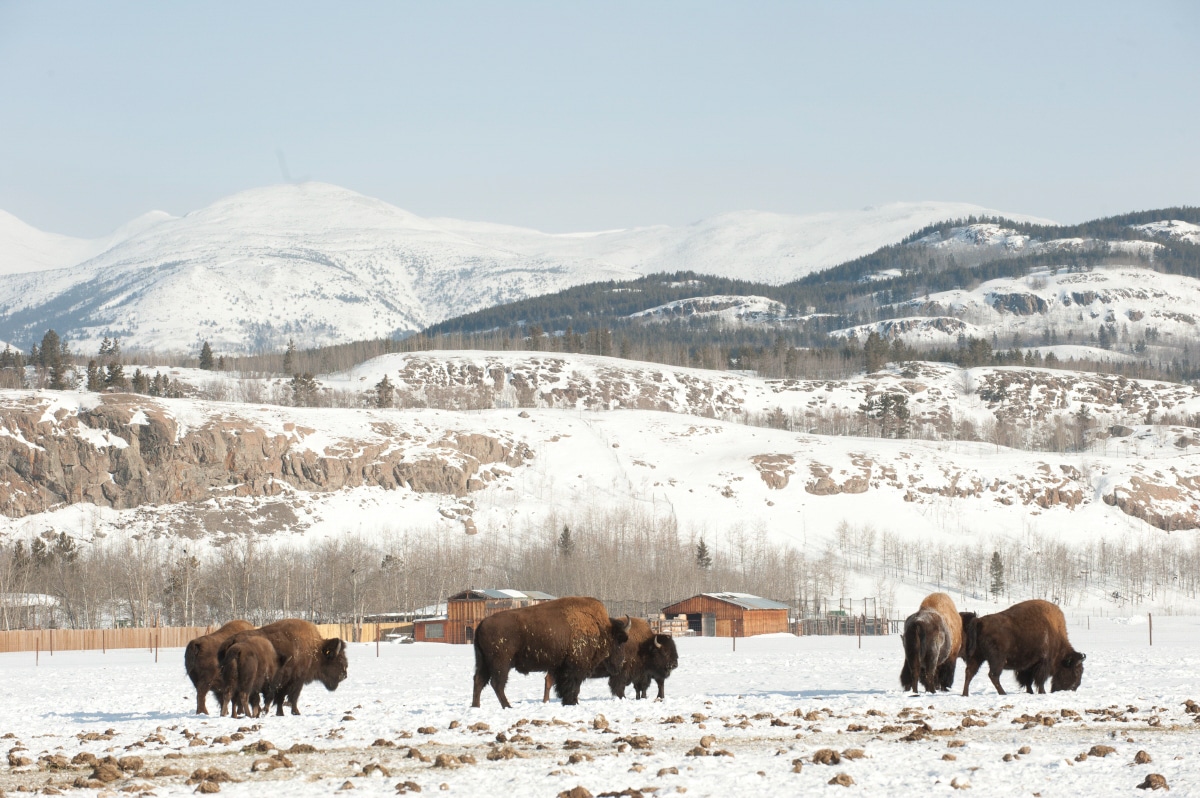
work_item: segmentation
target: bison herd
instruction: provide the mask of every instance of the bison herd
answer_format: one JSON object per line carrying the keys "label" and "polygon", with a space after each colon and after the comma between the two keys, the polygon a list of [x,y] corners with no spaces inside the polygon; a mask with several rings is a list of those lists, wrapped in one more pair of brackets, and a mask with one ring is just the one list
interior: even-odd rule
{"label": "bison herd", "polygon": [[988,665],[988,677],[1000,695],[1006,694],[998,679],[1004,670],[1014,670],[1019,685],[1031,694],[1035,685],[1038,693],[1044,693],[1047,679],[1051,684],[1051,691],[1076,690],[1081,684],[1085,655],[1074,650],[1068,639],[1065,618],[1057,605],[1041,600],[1023,601],[1000,612],[980,617],[970,612],[957,612],[950,595],[934,592],[923,601],[918,611],[906,619],[903,632],[905,661],[901,674],[901,686],[916,693],[919,681],[928,692],[951,689],[957,658],[967,663],[962,695],[968,696],[971,681],[984,663]]}
{"label": "bison herd", "polygon": [[[510,671],[546,673],[543,701],[548,701],[552,686],[564,705],[577,704],[581,684],[588,678],[607,678],[613,695],[624,699],[627,686],[634,685],[636,698],[646,698],[652,681],[657,684],[657,699],[665,698],[664,682],[679,662],[673,637],[653,632],[646,620],[610,617],[602,603],[594,598],[568,597],[496,613],[479,622],[473,637],[475,663],[472,706],[479,708],[483,689],[490,683],[502,707],[511,707],[504,691]],[[934,592],[905,621],[902,635],[905,660],[900,679],[903,690],[946,691],[952,686],[958,658],[966,662],[964,697],[976,672],[986,663],[990,680],[1000,694],[1006,693],[998,680],[1004,670],[1013,670],[1021,687],[1044,694],[1047,680],[1053,691],[1077,689],[1081,682],[1085,655],[1074,650],[1068,640],[1065,619],[1058,607],[1047,601],[1029,600],[988,616],[957,611],[950,595]],[[210,691],[217,697],[222,715],[257,716],[275,706],[279,716],[285,703],[298,715],[298,699],[303,686],[317,680],[332,692],[348,675],[344,640],[322,638],[317,626],[305,620],[288,619],[256,628],[244,621],[231,621],[213,633],[191,640],[185,651],[185,667],[197,692],[196,712],[207,715],[206,697]]]}
{"label": "bison herd", "polygon": [[324,639],[315,625],[301,619],[286,619],[256,629],[246,621],[230,621],[215,632],[192,640],[185,649],[185,668],[197,692],[197,714],[207,714],[206,697],[210,691],[217,697],[222,715],[255,717],[276,705],[278,715],[283,715],[283,704],[289,703],[292,714],[299,714],[298,699],[304,685],[319,680],[331,692],[346,678],[348,665],[344,641],[338,638]]}

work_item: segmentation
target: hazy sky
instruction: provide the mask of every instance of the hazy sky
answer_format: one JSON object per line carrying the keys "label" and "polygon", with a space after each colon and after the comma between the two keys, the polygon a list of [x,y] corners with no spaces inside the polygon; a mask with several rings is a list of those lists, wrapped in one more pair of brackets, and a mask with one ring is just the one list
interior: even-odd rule
{"label": "hazy sky", "polygon": [[419,214],[511,223],[557,232],[689,221],[743,208],[804,214],[905,200],[954,200],[1068,221],[1171,204],[1200,204],[1200,2],[1159,3],[569,2],[522,3],[0,2],[0,207],[43,229],[80,236],[98,236],[153,208],[180,215],[242,189],[291,180],[321,180],[375,196]]}

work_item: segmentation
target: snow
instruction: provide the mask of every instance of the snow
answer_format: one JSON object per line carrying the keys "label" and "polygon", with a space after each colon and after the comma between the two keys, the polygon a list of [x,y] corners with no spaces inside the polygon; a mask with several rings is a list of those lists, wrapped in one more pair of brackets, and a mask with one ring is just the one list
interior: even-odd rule
{"label": "snow", "polygon": [[[5,215],[0,225],[0,332],[17,340],[34,337],[50,324],[80,349],[92,350],[104,336],[119,335],[126,350],[195,351],[207,339],[218,353],[280,348],[291,338],[301,347],[382,337],[418,330],[448,317],[589,282],[633,279],[650,273],[684,271],[779,284],[873,251],[934,221],[995,212],[963,203],[900,203],[862,210],[799,216],[749,211],[727,214],[680,227],[649,227],[596,233],[552,234],[501,225],[419,217],[383,202],[335,186],[307,183],[256,189],[239,193],[177,219],[158,215],[143,218],[100,242],[59,240]],[[38,319],[36,329],[3,324],[15,316]],[[70,317],[55,315],[69,305]]]}
{"label": "snow", "polygon": [[1140,225],[1133,225],[1134,229],[1141,230],[1156,235],[1164,236],[1194,244],[1200,244],[1200,225],[1177,220],[1169,220],[1149,223]]}
{"label": "snow", "polygon": [[[349,677],[333,694],[314,683],[300,697],[302,715],[245,720],[194,716],[194,691],[183,670],[181,649],[139,649],[81,652],[0,654],[0,672],[14,700],[0,704],[0,728],[13,735],[9,746],[35,761],[43,754],[138,755],[149,774],[168,764],[188,774],[197,768],[219,767],[240,781],[220,785],[223,795],[325,796],[347,782],[370,795],[392,795],[396,783],[415,781],[426,795],[539,797],[582,786],[593,794],[656,787],[659,796],[685,792],[690,796],[841,793],[825,784],[839,772],[852,776],[856,795],[954,794],[950,782],[970,783],[973,795],[1128,795],[1150,772],[1164,775],[1174,796],[1200,793],[1196,725],[1181,705],[1195,695],[1194,675],[1200,666],[1200,619],[1154,616],[1154,646],[1149,645],[1146,625],[1130,619],[1070,616],[1070,641],[1088,656],[1078,692],[995,695],[984,673],[975,677],[970,698],[961,697],[962,664],[952,692],[911,698],[899,689],[896,677],[903,658],[899,637],[817,637],[776,636],[730,639],[680,638],[680,666],[667,681],[664,702],[612,699],[602,679],[585,683],[579,705],[541,704],[541,676],[512,673],[507,691],[514,709],[502,710],[489,688],[477,710],[469,707],[474,654],[469,646],[408,644],[349,644]],[[316,753],[287,754],[296,767],[254,773],[250,765],[268,754],[241,751],[261,739],[284,751],[296,743],[313,745]],[[10,794],[18,785],[68,784],[89,768],[52,772],[9,767],[0,777]],[[151,783],[156,796],[192,795],[183,777],[126,777],[110,787]],[[410,746],[427,756],[471,754],[477,763],[447,770],[406,756]],[[861,749],[865,756],[829,767],[811,762],[816,750]],[[522,757],[488,761],[500,733]],[[710,748],[733,756],[687,756],[709,734]],[[924,721],[935,733],[913,742],[900,739]],[[1095,745],[1111,745],[1115,753],[1075,760]],[[358,775],[371,763],[384,765],[390,775]],[[643,735],[646,747],[621,749],[620,742]],[[966,603],[961,610],[995,611],[996,605]],[[1153,761],[1133,766],[1135,753],[1145,750]],[[1022,717],[1050,717],[1054,725],[1023,722]],[[243,740],[218,741],[242,728]],[[110,730],[112,739],[79,739]],[[1016,691],[1011,672],[1002,681]]]}

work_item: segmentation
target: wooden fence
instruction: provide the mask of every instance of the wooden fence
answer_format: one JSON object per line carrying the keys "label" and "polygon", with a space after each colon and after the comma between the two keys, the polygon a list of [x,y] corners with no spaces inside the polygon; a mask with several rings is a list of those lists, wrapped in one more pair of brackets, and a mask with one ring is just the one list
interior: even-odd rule
{"label": "wooden fence", "polygon": [[[217,626],[193,626],[189,627],[154,627],[99,629],[49,629],[0,631],[0,652],[48,652],[74,650],[105,651],[109,649],[158,648],[183,648],[191,639],[215,630]],[[411,628],[411,624],[383,623],[365,623],[360,625],[347,623],[343,624],[317,624],[323,637],[339,637],[350,642],[374,642],[377,635],[381,638],[397,628]]]}

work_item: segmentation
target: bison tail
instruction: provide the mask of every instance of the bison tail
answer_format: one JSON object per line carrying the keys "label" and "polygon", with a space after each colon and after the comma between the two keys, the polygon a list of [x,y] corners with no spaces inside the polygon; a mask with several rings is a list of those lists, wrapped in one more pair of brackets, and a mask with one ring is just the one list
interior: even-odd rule
{"label": "bison tail", "polygon": [[194,640],[188,643],[185,649],[185,671],[195,684],[198,674],[196,673],[197,659],[197,652],[198,646]]}

